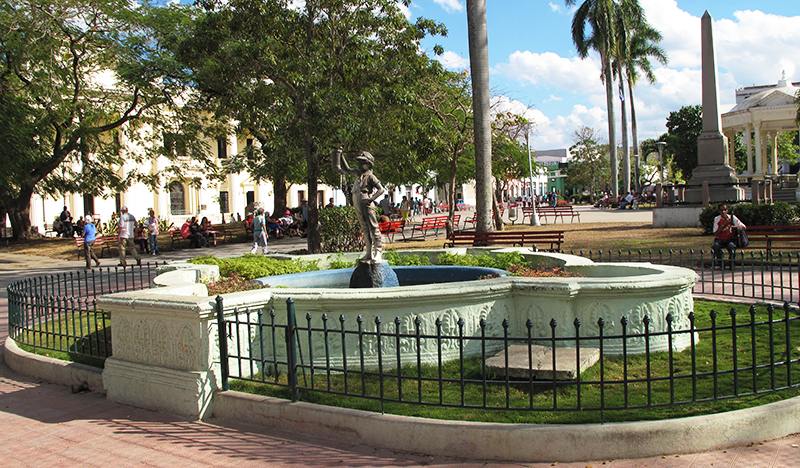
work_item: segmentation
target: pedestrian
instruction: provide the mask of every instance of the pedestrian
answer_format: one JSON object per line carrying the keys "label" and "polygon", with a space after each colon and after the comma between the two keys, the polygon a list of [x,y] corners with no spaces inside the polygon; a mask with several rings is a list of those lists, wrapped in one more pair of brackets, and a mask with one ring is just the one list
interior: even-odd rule
{"label": "pedestrian", "polygon": [[119,262],[118,266],[127,267],[126,256],[126,250],[131,249],[133,257],[136,259],[137,265],[141,265],[141,257],[134,243],[134,232],[136,225],[136,220],[134,216],[128,212],[127,206],[123,206],[120,211],[119,226],[119,240],[118,244],[119,256]]}
{"label": "pedestrian", "polygon": [[260,245],[263,255],[267,255],[268,251],[267,238],[267,234],[265,228],[266,221],[264,215],[265,211],[263,207],[262,208],[258,208],[256,216],[254,216],[252,224],[253,228],[253,233],[254,239],[253,246],[250,253],[255,255]]}
{"label": "pedestrian", "polygon": [[91,270],[91,260],[93,259],[97,267],[100,267],[100,262],[93,249],[96,238],[96,229],[92,217],[87,215],[84,220],[85,222],[83,226],[82,233],[84,241],[84,245],[86,264],[85,270]]}

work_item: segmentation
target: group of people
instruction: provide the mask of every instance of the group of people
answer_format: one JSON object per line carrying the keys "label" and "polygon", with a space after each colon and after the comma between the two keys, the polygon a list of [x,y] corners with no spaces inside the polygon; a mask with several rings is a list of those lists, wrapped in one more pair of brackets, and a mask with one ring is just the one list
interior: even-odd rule
{"label": "group of people", "polygon": [[[127,253],[131,254],[139,265],[142,257],[136,247],[137,242],[143,248],[142,251],[155,255],[159,254],[157,237],[159,233],[158,220],[153,209],[149,209],[149,217],[141,224],[137,223],[136,219],[128,210],[126,206],[120,208],[118,235],[119,266],[127,267]],[[97,228],[91,215],[86,215],[74,226],[79,229],[84,241],[83,243],[87,270],[92,269],[92,260],[97,267],[101,264],[94,251],[94,245],[97,240]],[[144,229],[148,229],[147,237],[144,237]],[[144,244],[139,243],[140,239],[144,240]],[[64,212],[69,213],[65,206]]]}

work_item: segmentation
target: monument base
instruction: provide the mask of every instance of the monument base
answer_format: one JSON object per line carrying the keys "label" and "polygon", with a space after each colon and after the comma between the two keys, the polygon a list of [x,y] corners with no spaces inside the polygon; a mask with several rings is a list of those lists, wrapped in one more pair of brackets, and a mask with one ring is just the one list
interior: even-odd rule
{"label": "monument base", "polygon": [[[744,199],[744,189],[734,185],[738,183],[738,179],[735,175],[735,170],[731,167],[727,165],[717,165],[713,166],[699,166],[694,169],[689,185],[699,186],[704,182],[708,182],[709,186],[709,199],[711,203],[716,203],[726,201],[735,201]],[[687,188],[685,194],[685,201],[691,203],[703,203],[703,189],[699,187],[692,188]]]}
{"label": "monument base", "polygon": [[366,260],[362,259],[359,262],[350,279],[350,288],[369,288],[392,287],[399,286],[398,278],[391,266],[385,261]]}

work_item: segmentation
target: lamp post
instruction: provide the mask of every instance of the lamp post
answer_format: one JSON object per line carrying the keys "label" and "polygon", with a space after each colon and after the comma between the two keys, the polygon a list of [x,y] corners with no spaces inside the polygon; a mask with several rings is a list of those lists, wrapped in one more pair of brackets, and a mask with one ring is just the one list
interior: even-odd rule
{"label": "lamp post", "polygon": [[530,197],[531,195],[532,208],[531,225],[540,226],[540,222],[536,208],[536,201],[534,191],[533,173],[532,166],[532,161],[530,144],[529,139],[530,131],[529,127],[525,135],[528,153],[530,176],[530,182],[531,190]]}
{"label": "lamp post", "polygon": [[660,176],[660,180],[662,184],[663,187],[664,183],[664,178],[663,155],[663,150],[666,145],[666,142],[659,141],[655,143],[657,146],[659,153]]}

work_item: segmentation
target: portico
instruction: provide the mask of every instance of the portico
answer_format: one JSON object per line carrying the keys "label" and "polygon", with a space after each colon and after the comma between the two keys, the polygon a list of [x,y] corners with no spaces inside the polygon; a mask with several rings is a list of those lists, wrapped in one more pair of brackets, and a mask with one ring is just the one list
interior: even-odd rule
{"label": "portico", "polygon": [[[740,132],[744,135],[742,139],[747,152],[747,170],[737,176],[759,179],[771,178],[778,175],[779,171],[777,148],[778,133],[799,129],[796,120],[797,107],[794,101],[799,88],[787,82],[784,74],[776,86],[766,87],[762,90],[748,96],[742,95],[743,99],[730,111],[722,115],[723,132],[731,143],[735,135]],[[728,148],[727,163],[735,168],[734,146],[732,143]]]}

